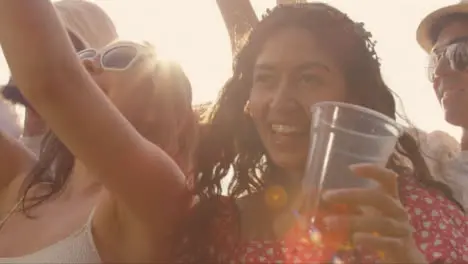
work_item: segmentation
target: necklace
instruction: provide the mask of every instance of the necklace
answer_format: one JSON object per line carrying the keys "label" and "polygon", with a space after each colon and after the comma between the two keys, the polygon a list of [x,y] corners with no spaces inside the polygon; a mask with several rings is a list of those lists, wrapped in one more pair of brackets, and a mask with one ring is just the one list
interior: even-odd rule
{"label": "necklace", "polygon": [[11,216],[15,212],[16,212],[19,207],[24,200],[24,195],[8,212],[3,218],[0,222],[0,230],[1,230],[7,221]]}

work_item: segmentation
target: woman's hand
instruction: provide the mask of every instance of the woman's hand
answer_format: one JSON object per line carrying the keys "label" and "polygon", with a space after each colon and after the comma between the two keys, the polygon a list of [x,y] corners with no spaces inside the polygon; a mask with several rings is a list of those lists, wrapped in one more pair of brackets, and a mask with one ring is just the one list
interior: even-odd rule
{"label": "woman's hand", "polygon": [[375,189],[353,189],[331,190],[324,193],[323,198],[327,204],[335,204],[344,205],[357,208],[364,207],[376,209],[374,210],[363,210],[362,214],[329,215],[323,219],[327,228],[332,231],[340,231],[349,232],[351,242],[355,246],[377,251],[385,261],[401,263],[426,263],[425,257],[418,249],[412,235],[413,229],[409,221],[407,213],[400,201],[399,196],[397,179],[398,175],[387,169],[368,164],[361,164],[350,167],[357,176],[373,179],[379,183],[379,187]]}

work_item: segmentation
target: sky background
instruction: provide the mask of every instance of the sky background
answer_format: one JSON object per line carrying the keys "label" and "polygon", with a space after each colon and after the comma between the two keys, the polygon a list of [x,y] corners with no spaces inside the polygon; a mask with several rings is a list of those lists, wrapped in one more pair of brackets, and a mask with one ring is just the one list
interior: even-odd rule
{"label": "sky background", "polygon": [[[180,62],[191,80],[194,91],[194,103],[200,103],[215,99],[219,90],[231,73],[231,55],[229,38],[215,0],[94,0],[108,13],[115,23],[122,39],[130,39],[147,40],[154,43],[160,54]],[[367,30],[371,31],[377,43],[376,50],[382,61],[382,71],[387,85],[400,96],[407,116],[418,127],[427,131],[442,130],[447,132],[458,139],[460,130],[449,125],[444,121],[442,112],[426,76],[427,56],[415,41],[416,29],[422,18],[430,12],[442,6],[457,3],[453,0],[395,0],[391,1],[377,0],[337,0],[335,1],[324,1],[347,13],[356,21],[364,22]],[[276,0],[250,0],[259,16],[268,8],[274,6]],[[0,83],[6,82],[9,75],[8,69],[0,52]]]}

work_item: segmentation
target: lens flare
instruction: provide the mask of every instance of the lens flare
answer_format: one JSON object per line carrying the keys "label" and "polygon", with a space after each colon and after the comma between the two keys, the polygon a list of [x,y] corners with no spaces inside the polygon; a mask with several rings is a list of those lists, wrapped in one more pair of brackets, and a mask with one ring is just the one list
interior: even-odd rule
{"label": "lens flare", "polygon": [[266,205],[272,209],[278,209],[282,208],[286,205],[288,201],[288,197],[287,193],[282,186],[278,185],[274,185],[267,188],[265,192],[265,197],[264,197]]}
{"label": "lens flare", "polygon": [[320,231],[314,227],[311,227],[309,230],[309,238],[312,243],[316,246],[323,246],[322,235]]}
{"label": "lens flare", "polygon": [[342,251],[348,251],[353,250],[354,247],[353,246],[351,243],[347,242],[340,246],[339,250]]}
{"label": "lens flare", "polygon": [[340,258],[341,257],[335,256],[332,258],[332,262],[330,263],[335,264],[342,264],[346,263]]}

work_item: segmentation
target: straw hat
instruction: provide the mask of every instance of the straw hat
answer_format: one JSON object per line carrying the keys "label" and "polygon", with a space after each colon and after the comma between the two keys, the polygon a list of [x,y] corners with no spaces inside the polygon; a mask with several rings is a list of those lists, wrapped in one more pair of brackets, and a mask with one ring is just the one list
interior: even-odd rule
{"label": "straw hat", "polygon": [[97,5],[88,1],[82,0],[62,0],[54,3],[54,7],[56,8],[58,14],[67,30],[75,35],[88,48],[92,47],[98,49],[103,47],[117,39],[118,35],[115,27],[109,16]]}
{"label": "straw hat", "polygon": [[419,44],[426,52],[430,53],[434,44],[432,41],[430,36],[432,28],[440,19],[448,15],[460,13],[466,13],[468,16],[468,0],[460,0],[459,3],[443,7],[434,11],[425,17],[422,21],[418,27],[417,32],[417,40]]}

